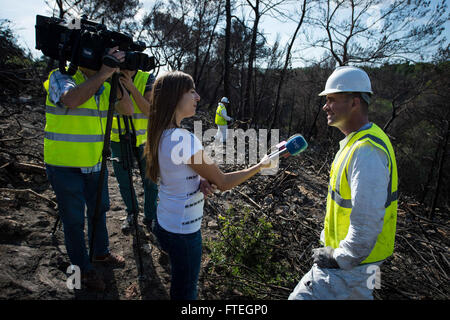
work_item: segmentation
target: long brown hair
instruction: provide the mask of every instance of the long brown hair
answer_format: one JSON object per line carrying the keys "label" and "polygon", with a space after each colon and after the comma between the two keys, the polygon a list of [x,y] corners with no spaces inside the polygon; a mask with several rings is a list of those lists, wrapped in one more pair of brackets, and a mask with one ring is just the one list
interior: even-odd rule
{"label": "long brown hair", "polygon": [[150,101],[150,111],[147,132],[147,141],[145,149],[146,163],[146,176],[156,183],[159,173],[158,149],[163,131],[169,127],[178,127],[175,120],[175,113],[176,107],[179,101],[185,93],[194,88],[194,82],[191,76],[180,71],[172,71],[164,74],[158,77],[153,85]]}

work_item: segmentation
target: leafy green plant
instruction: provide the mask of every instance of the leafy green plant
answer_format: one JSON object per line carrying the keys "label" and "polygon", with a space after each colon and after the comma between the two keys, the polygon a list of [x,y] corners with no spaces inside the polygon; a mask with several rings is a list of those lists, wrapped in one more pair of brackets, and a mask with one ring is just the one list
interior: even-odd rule
{"label": "leafy green plant", "polygon": [[210,250],[211,265],[210,272],[222,275],[217,286],[229,291],[237,290],[247,297],[256,299],[267,297],[271,290],[288,282],[292,281],[291,269],[287,262],[283,259],[277,251],[279,236],[274,230],[272,225],[265,217],[254,218],[248,208],[243,208],[239,213],[233,209],[227,210],[226,214],[219,216],[220,235],[218,239],[207,241],[206,245]]}

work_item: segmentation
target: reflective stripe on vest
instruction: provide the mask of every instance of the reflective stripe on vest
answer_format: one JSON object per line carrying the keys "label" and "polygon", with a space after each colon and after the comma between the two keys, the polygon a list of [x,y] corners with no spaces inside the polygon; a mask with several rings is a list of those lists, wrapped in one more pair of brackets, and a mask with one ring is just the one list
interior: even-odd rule
{"label": "reflective stripe on vest", "polygon": [[[54,105],[50,100],[48,91],[49,89],[49,80],[51,75],[55,70],[50,73],[47,81],[44,82],[44,87],[47,91],[46,106],[46,123],[44,131],[44,162],[51,165],[69,167],[90,167],[94,166],[101,161],[104,138],[104,132],[106,125],[107,112],[109,105],[109,97],[110,87],[108,83],[104,83],[104,89],[99,98],[99,106],[93,96],[77,108],[67,108]],[[83,74],[79,70],[72,76],[77,86],[85,81]]]}
{"label": "reflective stripe on vest", "polygon": [[[134,112],[132,116],[133,125],[136,131],[136,145],[137,147],[145,143],[147,138],[147,133],[148,119],[146,115],[141,112],[134,99],[132,95],[131,96],[134,107]],[[138,70],[134,78],[133,82],[136,87],[140,93],[144,96],[145,92],[145,88],[150,75],[149,73]],[[118,142],[120,141],[119,133],[119,129],[116,115],[113,119],[111,135],[111,141]],[[123,117],[120,115],[120,127],[121,133],[125,133],[125,125],[123,121]],[[130,130],[132,130],[131,125],[130,126]]]}
{"label": "reflective stripe on vest", "polygon": [[227,125],[227,121],[223,118],[221,114],[222,110],[226,109],[224,105],[221,103],[219,103],[217,108],[216,111],[215,120],[215,124],[220,125]]}
{"label": "reflective stripe on vest", "polygon": [[47,113],[55,115],[64,115],[81,116],[98,117],[96,116],[100,115],[100,117],[107,117],[108,110],[104,110],[99,112],[98,110],[88,109],[83,109],[79,108],[73,109],[64,108],[53,106],[46,105],[46,113]]}
{"label": "reflective stripe on vest", "polygon": [[350,223],[350,217],[352,208],[351,197],[351,191],[349,183],[347,179],[346,173],[352,157],[358,146],[365,142],[369,142],[374,146],[382,150],[386,154],[388,159],[390,176],[386,201],[384,205],[385,211],[383,228],[371,253],[362,263],[369,263],[379,261],[385,259],[393,253],[394,246],[397,214],[398,193],[397,188],[398,182],[396,161],[394,152],[389,139],[385,133],[373,123],[370,128],[356,133],[350,139],[337,156],[332,165],[330,173],[330,181],[327,199],[327,212],[324,225],[325,235],[325,245],[335,248],[339,247],[339,243],[346,237]]}
{"label": "reflective stripe on vest", "polygon": [[[138,136],[142,136],[146,134],[147,130],[136,130],[136,134],[137,138]],[[112,128],[112,132],[118,135],[119,134],[119,130],[114,128]],[[122,128],[121,130],[123,130]]]}
{"label": "reflective stripe on vest", "polygon": [[104,137],[101,133],[101,135],[83,135],[69,134],[65,134],[50,132],[45,132],[45,138],[51,140],[57,141],[76,142],[102,142]]}

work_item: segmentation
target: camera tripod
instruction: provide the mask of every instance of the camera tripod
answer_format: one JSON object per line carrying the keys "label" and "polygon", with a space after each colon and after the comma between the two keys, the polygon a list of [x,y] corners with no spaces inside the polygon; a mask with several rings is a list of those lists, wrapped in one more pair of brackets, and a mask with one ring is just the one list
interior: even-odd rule
{"label": "camera tripod", "polygon": [[117,115],[118,128],[120,141],[121,157],[120,161],[123,167],[123,169],[127,171],[128,175],[130,189],[130,193],[132,201],[132,210],[127,214],[132,214],[133,218],[133,223],[135,231],[135,235],[140,271],[141,278],[143,273],[143,268],[140,250],[140,242],[138,226],[138,213],[139,213],[135,189],[134,190],[132,168],[133,170],[133,154],[138,167],[141,178],[145,173],[140,161],[138,150],[136,146],[136,131],[133,124],[131,116],[122,116],[126,132],[122,133],[120,122],[120,116]]}

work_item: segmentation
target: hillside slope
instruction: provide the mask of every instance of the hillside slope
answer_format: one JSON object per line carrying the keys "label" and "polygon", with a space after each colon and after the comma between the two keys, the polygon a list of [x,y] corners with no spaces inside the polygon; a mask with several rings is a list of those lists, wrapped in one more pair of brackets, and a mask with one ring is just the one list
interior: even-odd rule
{"label": "hillside slope", "polygon": [[[0,101],[0,299],[79,299],[164,300],[169,299],[170,278],[168,256],[159,250],[155,237],[141,222],[139,235],[144,266],[144,277],[138,278],[137,259],[133,233],[126,235],[121,232],[120,226],[125,216],[125,208],[109,163],[109,188],[111,204],[107,219],[111,251],[121,254],[126,258],[126,267],[117,269],[99,267],[105,279],[107,289],[101,294],[67,289],[66,285],[68,261],[61,227],[51,236],[57,215],[55,196],[46,178],[43,163],[43,135],[45,116],[43,97],[20,96],[16,99],[11,98]],[[273,176],[258,175],[231,191],[213,195],[207,199],[202,229],[204,242],[203,266],[199,283],[199,299],[286,299],[298,280],[311,268],[311,249],[319,246],[318,240],[323,224],[327,186],[326,165],[330,159],[315,159],[313,151],[309,151],[296,158],[283,159],[277,174]],[[375,291],[375,299],[449,299],[448,275],[449,271],[449,235],[448,212],[437,212],[433,221],[426,219],[424,208],[413,199],[403,196],[400,191],[398,222],[395,253],[382,267],[381,289]],[[223,241],[224,221],[242,222],[244,212],[249,218],[248,228],[268,221],[275,240],[265,245],[270,249],[270,259],[266,264],[284,266],[280,273],[282,279],[269,283],[257,279],[267,279],[255,269],[239,276],[227,276],[227,263],[238,261],[231,257],[220,266],[212,254],[214,244]],[[200,112],[194,119],[202,121],[204,130],[214,127],[206,113]],[[139,201],[143,200],[142,186],[134,170],[135,186]],[[221,165],[224,172],[243,167],[237,165]],[[193,125],[191,120],[183,124],[192,130]],[[142,202],[141,206],[139,222],[142,218]]]}

